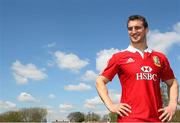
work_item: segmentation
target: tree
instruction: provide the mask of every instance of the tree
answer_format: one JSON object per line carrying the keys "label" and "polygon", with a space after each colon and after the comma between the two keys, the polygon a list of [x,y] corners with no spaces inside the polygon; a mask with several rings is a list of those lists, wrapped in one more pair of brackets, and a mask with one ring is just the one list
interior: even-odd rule
{"label": "tree", "polygon": [[46,109],[38,108],[31,108],[27,109],[22,109],[21,114],[22,112],[23,120],[23,121],[28,122],[39,122],[46,121],[47,110]]}
{"label": "tree", "polygon": [[0,115],[0,122],[21,122],[22,120],[21,113],[16,111],[11,111],[3,113]]}
{"label": "tree", "polygon": [[118,116],[116,113],[110,113],[108,114],[107,114],[103,116],[102,121],[106,121],[107,122],[108,121],[113,122],[117,122]]}
{"label": "tree", "polygon": [[111,122],[117,122],[118,116],[116,113],[109,113],[109,117]]}
{"label": "tree", "polygon": [[167,92],[168,88],[167,90],[167,85],[165,83],[161,82],[160,87],[161,85],[161,94],[163,102],[163,107],[167,106],[168,104],[168,96]]}
{"label": "tree", "polygon": [[106,115],[103,115],[102,120],[104,122],[109,121],[109,119],[110,119],[108,114],[104,114]]}
{"label": "tree", "polygon": [[[165,83],[161,83],[161,96],[162,94],[163,105],[164,107],[168,105],[169,99],[168,101],[168,96],[167,92],[169,91],[166,84]],[[177,109],[174,116],[173,117],[171,121],[172,122],[179,122],[180,120],[180,109]],[[178,105],[180,105],[180,102],[178,102]]]}
{"label": "tree", "polygon": [[78,112],[74,112],[70,113],[67,117],[70,121],[75,122],[81,122],[85,121],[85,117],[84,113]]}
{"label": "tree", "polygon": [[38,108],[30,108],[28,109],[21,109],[18,111],[11,111],[0,114],[0,122],[46,122],[46,117],[47,113],[46,109]]}
{"label": "tree", "polygon": [[86,121],[99,121],[101,119],[100,115],[97,114],[93,112],[88,112],[88,114],[86,116]]}

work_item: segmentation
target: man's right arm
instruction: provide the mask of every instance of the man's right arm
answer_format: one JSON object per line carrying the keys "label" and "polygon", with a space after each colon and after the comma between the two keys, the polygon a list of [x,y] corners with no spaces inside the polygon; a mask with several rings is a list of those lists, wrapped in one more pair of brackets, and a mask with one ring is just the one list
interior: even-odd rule
{"label": "man's right arm", "polygon": [[97,80],[96,81],[96,88],[100,97],[110,112],[119,114],[119,115],[123,117],[124,116],[129,116],[127,115],[131,112],[131,108],[128,104],[122,103],[114,104],[110,98],[108,93],[108,89],[107,89],[106,85],[109,81],[110,80],[103,76],[98,76]]}

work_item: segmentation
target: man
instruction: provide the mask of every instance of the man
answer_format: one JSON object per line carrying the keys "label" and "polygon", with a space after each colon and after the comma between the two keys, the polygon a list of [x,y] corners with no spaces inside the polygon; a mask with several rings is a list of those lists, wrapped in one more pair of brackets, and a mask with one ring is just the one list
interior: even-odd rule
{"label": "man", "polygon": [[[174,76],[173,72],[165,55],[159,52],[154,51],[148,48],[147,43],[146,36],[148,32],[148,24],[146,20],[143,16],[137,15],[133,15],[129,17],[127,24],[128,32],[130,39],[130,45],[127,49],[113,55],[109,61],[107,67],[103,71],[98,77],[96,83],[96,87],[99,95],[106,106],[110,112],[118,114],[118,122],[132,122],[130,121],[139,122],[151,122],[170,121],[175,113],[177,105],[178,97],[178,83]],[[117,74],[120,80],[122,88],[122,94],[120,103],[116,104],[113,103],[108,94],[108,91],[106,85],[109,81],[111,81],[116,74]],[[162,101],[160,87],[160,80],[166,83],[168,88],[169,102],[167,107],[162,108]]]}

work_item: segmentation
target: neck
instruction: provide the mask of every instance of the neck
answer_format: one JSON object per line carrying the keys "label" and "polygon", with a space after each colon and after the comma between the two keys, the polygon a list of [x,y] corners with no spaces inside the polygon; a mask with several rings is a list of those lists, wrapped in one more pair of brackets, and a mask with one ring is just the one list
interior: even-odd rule
{"label": "neck", "polygon": [[144,52],[144,50],[148,47],[146,41],[139,43],[132,43],[131,41],[131,46],[132,46],[137,49],[143,52]]}

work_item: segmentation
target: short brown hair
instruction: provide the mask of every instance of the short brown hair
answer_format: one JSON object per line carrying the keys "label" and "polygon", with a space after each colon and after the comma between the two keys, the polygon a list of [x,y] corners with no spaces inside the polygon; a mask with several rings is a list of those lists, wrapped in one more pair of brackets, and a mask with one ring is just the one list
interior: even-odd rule
{"label": "short brown hair", "polygon": [[132,15],[128,17],[127,26],[128,28],[128,25],[129,21],[136,20],[141,20],[143,22],[143,26],[146,28],[148,28],[148,24],[145,18],[146,17],[144,17],[140,15]]}

